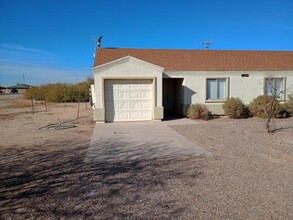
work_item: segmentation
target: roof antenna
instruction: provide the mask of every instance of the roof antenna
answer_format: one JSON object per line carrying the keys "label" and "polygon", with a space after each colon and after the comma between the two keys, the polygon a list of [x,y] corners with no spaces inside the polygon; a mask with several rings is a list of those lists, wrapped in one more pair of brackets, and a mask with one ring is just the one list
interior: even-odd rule
{"label": "roof antenna", "polygon": [[202,43],[203,45],[203,49],[208,50],[209,48],[213,43],[212,41],[203,41]]}
{"label": "roof antenna", "polygon": [[98,38],[97,43],[97,47],[101,48],[99,47],[101,47],[101,43],[103,35],[102,37],[102,35]]}
{"label": "roof antenna", "polygon": [[95,60],[95,56],[97,52],[97,49],[101,47],[101,46],[102,34],[98,39],[97,41],[95,36],[92,37],[92,41],[94,45],[94,51],[96,52],[93,53],[93,57]]}

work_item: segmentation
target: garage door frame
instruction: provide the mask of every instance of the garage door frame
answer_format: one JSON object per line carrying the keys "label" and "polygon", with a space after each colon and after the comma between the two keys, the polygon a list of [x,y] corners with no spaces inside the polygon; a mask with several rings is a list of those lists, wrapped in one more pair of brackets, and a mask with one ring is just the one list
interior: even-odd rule
{"label": "garage door frame", "polygon": [[[151,87],[152,101],[151,120],[155,119],[154,118],[154,108],[156,105],[156,84],[156,77],[118,77],[112,76],[114,77],[102,77],[102,93],[103,107],[105,111],[104,116],[105,114],[105,122],[110,122],[106,120],[106,110],[107,112],[106,104],[105,87],[106,81],[109,80],[152,80]],[[114,120],[113,122],[115,122]]]}

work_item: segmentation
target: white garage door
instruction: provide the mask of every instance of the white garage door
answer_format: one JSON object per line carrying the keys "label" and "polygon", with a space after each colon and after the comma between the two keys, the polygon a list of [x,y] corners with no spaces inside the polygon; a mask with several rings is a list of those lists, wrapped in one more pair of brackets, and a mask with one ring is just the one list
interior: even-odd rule
{"label": "white garage door", "polygon": [[105,80],[105,106],[106,120],[107,122],[118,121],[143,121],[152,119],[152,102],[153,104],[152,96],[152,80],[142,79],[136,79],[134,80]]}

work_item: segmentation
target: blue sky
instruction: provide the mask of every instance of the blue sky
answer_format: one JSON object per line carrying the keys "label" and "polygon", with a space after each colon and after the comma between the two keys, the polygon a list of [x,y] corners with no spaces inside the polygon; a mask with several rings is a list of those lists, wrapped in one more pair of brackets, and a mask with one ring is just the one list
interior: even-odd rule
{"label": "blue sky", "polygon": [[233,0],[182,0],[178,1],[170,0],[125,0],[121,1],[115,0],[47,0],[0,0],[0,85],[8,86],[23,81],[23,74],[27,84],[36,85],[57,82],[67,82],[72,83],[83,80],[89,76],[93,76],[92,72],[94,45],[92,36],[98,37],[103,34],[102,47],[139,48],[203,49],[202,41],[213,41],[211,49],[236,50],[293,50],[293,0],[245,0],[241,1]]}

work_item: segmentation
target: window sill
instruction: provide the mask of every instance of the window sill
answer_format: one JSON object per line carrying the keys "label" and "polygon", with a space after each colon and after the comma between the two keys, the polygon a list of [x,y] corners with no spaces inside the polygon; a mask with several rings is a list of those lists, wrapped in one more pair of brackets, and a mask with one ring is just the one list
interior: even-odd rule
{"label": "window sill", "polygon": [[[286,101],[284,97],[274,97],[280,102],[285,102]],[[273,96],[271,95],[264,95],[267,96]]]}
{"label": "window sill", "polygon": [[223,103],[227,100],[225,99],[208,99],[210,100],[205,100],[205,103]]}
{"label": "window sill", "polygon": [[283,98],[278,98],[276,99],[280,102],[285,102],[287,101]]}

